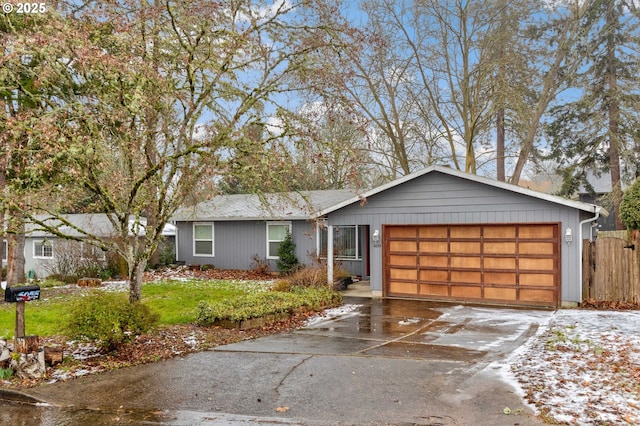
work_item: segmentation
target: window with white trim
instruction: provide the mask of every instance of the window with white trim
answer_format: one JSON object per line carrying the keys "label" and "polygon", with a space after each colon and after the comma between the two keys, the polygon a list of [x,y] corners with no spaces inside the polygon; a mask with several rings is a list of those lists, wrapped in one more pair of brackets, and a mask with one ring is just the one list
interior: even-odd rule
{"label": "window with white trim", "polygon": [[53,258],[53,245],[51,241],[47,240],[35,240],[33,247],[33,254],[34,258]]}
{"label": "window with white trim", "polygon": [[[356,225],[341,225],[333,227],[334,255],[334,259],[341,260],[362,260],[362,250],[359,238],[359,227]],[[318,256],[322,258],[327,258],[327,247],[328,233],[326,221],[318,222],[317,233],[318,239]]]}
{"label": "window with white trim", "polygon": [[291,233],[291,222],[268,222],[266,230],[267,230],[267,259],[279,259],[278,252],[279,252],[280,244],[286,239],[287,232]]}
{"label": "window with white trim", "polygon": [[213,223],[197,223],[193,225],[193,255],[197,256],[214,257],[214,227]]}

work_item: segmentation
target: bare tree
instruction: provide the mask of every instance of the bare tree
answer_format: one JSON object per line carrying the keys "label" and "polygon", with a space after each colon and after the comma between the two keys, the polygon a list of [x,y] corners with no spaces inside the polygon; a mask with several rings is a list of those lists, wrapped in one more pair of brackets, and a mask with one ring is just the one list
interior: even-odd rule
{"label": "bare tree", "polygon": [[[275,143],[287,134],[258,139],[247,137],[253,128],[265,125],[269,114],[286,114],[287,108],[282,96],[301,80],[307,69],[307,54],[326,42],[323,32],[331,25],[326,21],[331,11],[321,2],[281,2],[274,4],[239,1],[222,4],[203,0],[168,2],[132,0],[105,4],[101,2],[69,3],[69,7],[51,16],[38,32],[22,32],[15,45],[32,55],[46,55],[46,60],[32,72],[39,85],[50,90],[46,108],[24,123],[12,123],[17,129],[29,124],[32,138],[41,142],[41,161],[29,169],[38,185],[31,191],[58,196],[59,204],[41,203],[39,197],[29,197],[22,213],[40,227],[61,237],[70,238],[63,228],[67,227],[104,249],[119,254],[127,262],[131,302],[139,301],[143,272],[161,237],[163,227],[178,206],[196,191],[213,196],[213,184],[240,152]],[[81,197],[91,196],[102,212],[107,213],[117,238],[106,240],[88,230],[75,227],[60,214]],[[35,213],[44,213],[54,220],[41,220]],[[274,182],[287,176],[268,175]],[[51,168],[56,162],[63,167]]]}

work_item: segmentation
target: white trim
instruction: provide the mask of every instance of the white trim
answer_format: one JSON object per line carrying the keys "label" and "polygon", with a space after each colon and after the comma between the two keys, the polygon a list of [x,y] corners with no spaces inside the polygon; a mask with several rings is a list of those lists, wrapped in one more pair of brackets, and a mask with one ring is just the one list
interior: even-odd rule
{"label": "white trim", "polygon": [[327,230],[328,234],[327,243],[327,280],[330,286],[332,285],[334,280],[334,261],[333,252],[334,248],[333,243],[333,225],[328,225]]}
{"label": "white trim", "polygon": [[274,260],[278,260],[279,256],[270,255],[270,242],[281,242],[284,240],[269,240],[269,226],[288,226],[290,235],[292,232],[292,221],[267,221],[265,230],[266,232],[265,238],[266,240],[266,259]]}
{"label": "white trim", "polygon": [[[34,240],[33,243],[32,250],[33,258],[36,259],[53,259],[54,257],[54,250],[52,241],[47,239],[40,239],[38,240]],[[44,253],[44,247],[46,241],[46,244],[50,246],[51,250],[51,256],[39,255],[36,252],[36,246],[39,245],[43,248],[41,253]]]}
{"label": "white trim", "polygon": [[[334,256],[334,260],[343,261],[362,261],[363,257],[360,248],[360,240],[361,234],[360,227],[363,225],[333,225],[334,233],[334,239],[337,230],[345,228],[355,228],[355,255],[352,257],[346,257]],[[321,252],[322,246],[322,222],[326,227],[326,220],[320,219],[317,221],[316,232],[316,254],[319,259],[326,259],[328,256],[328,239],[327,242],[327,255],[323,255]],[[328,237],[328,226],[327,228],[327,239]],[[335,250],[335,241],[333,245]]]}
{"label": "white trim", "polygon": [[[193,257],[215,257],[215,235],[214,222],[194,222],[192,225],[192,251]],[[211,239],[203,240],[205,239],[196,240],[195,233],[196,226],[211,226]],[[211,241],[211,254],[196,253],[196,241]]]}

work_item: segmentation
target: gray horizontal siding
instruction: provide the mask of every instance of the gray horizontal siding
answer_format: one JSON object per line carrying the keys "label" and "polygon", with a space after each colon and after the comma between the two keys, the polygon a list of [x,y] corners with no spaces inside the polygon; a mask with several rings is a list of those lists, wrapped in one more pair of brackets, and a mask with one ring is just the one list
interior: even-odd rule
{"label": "gray horizontal siding", "polygon": [[[193,222],[176,222],[178,235],[177,260],[189,264],[203,265],[210,264],[220,269],[228,269],[251,270],[255,265],[253,259],[255,255],[262,260],[266,260],[266,247],[267,243],[266,222],[262,221],[223,221],[214,223],[214,257],[193,256]],[[301,263],[310,263],[310,256],[314,255],[316,250],[315,241],[315,229],[312,222],[302,221],[292,221],[292,234],[293,240],[296,245],[296,255]],[[271,270],[277,270],[275,260],[268,260]]]}

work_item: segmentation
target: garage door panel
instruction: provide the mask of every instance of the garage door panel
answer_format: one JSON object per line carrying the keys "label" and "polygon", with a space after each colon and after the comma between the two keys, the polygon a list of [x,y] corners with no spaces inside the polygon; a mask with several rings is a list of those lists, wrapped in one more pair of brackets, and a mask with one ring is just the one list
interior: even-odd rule
{"label": "garage door panel", "polygon": [[417,257],[414,255],[390,255],[389,260],[390,265],[395,266],[417,266]]}
{"label": "garage door panel", "polygon": [[485,299],[503,300],[508,301],[516,300],[517,294],[516,292],[517,290],[513,288],[486,287],[485,287],[484,294]]}
{"label": "garage door panel", "polygon": [[485,227],[483,230],[483,235],[485,239],[514,239],[516,236],[516,227],[512,225],[508,225],[504,226],[497,226]]}
{"label": "garage door panel", "polygon": [[549,243],[541,242],[520,242],[518,245],[518,250],[520,254],[527,255],[553,255],[555,250],[555,244],[550,242]]}
{"label": "garage door panel", "polygon": [[518,229],[518,234],[519,238],[524,239],[547,239],[554,238],[555,225],[539,226],[532,226],[520,225]]}
{"label": "garage door panel", "polygon": [[417,269],[407,269],[391,268],[390,273],[390,279],[413,280],[417,280]]}
{"label": "garage door panel", "polygon": [[554,274],[527,273],[520,273],[520,286],[542,286],[553,287],[555,283],[555,278]]}
{"label": "garage door panel", "polygon": [[426,255],[422,255],[419,257],[420,267],[447,267],[449,260],[448,256]]}
{"label": "garage door panel", "polygon": [[390,248],[392,252],[410,252],[415,253],[416,249],[417,249],[417,245],[415,241],[390,241]]}
{"label": "garage door panel", "polygon": [[478,286],[461,286],[457,285],[451,287],[451,296],[463,299],[471,298],[472,299],[482,299],[482,288]]}
{"label": "garage door panel", "polygon": [[450,237],[453,239],[467,239],[474,238],[479,239],[482,234],[482,226],[465,226],[463,227],[450,227]]}
{"label": "garage door panel", "polygon": [[555,302],[556,297],[555,292],[550,290],[526,289],[520,289],[520,299],[535,302]]}
{"label": "garage door panel", "polygon": [[482,267],[482,259],[477,256],[473,257],[469,256],[451,256],[451,268],[473,268],[477,269]]}
{"label": "garage door panel", "polygon": [[389,237],[392,238],[415,238],[417,234],[416,233],[416,228],[414,227],[393,227],[395,228],[390,228]]}
{"label": "garage door panel", "polygon": [[389,286],[389,290],[391,293],[402,294],[407,294],[409,295],[417,293],[418,287],[416,283],[408,283],[404,282],[390,281]]}
{"label": "garage door panel", "polygon": [[481,244],[478,240],[478,242],[450,242],[450,252],[454,254],[458,253],[467,254],[481,254]]}
{"label": "garage door panel", "polygon": [[427,227],[419,227],[418,237],[422,238],[437,238],[444,239],[448,238],[448,226],[431,226]]}
{"label": "garage door panel", "polygon": [[446,284],[439,285],[437,284],[421,284],[419,287],[419,295],[426,296],[449,296],[449,286]]}
{"label": "garage door panel", "polygon": [[484,242],[484,253],[489,254],[505,254],[514,255],[516,247],[516,242]]}
{"label": "garage door panel", "polygon": [[516,259],[513,257],[484,257],[484,265],[485,269],[494,269],[515,270],[516,268]]}
{"label": "garage door panel", "polygon": [[560,257],[559,224],[512,224],[494,225],[386,225],[384,229],[385,235],[385,290],[393,295],[446,298],[475,301],[498,301],[511,304],[529,304],[557,306],[560,292],[560,276],[559,271]]}
{"label": "garage door panel", "polygon": [[482,277],[481,272],[462,271],[458,271],[452,270],[451,273],[451,283],[481,283],[481,279]]}
{"label": "garage door panel", "polygon": [[449,249],[448,242],[419,242],[420,253],[448,253]]}
{"label": "garage door panel", "polygon": [[420,270],[420,281],[427,282],[449,282],[449,272],[446,270]]}
{"label": "garage door panel", "polygon": [[528,258],[524,257],[519,259],[519,265],[520,269],[525,270],[551,271],[555,270],[555,264],[556,262],[554,258]]}
{"label": "garage door panel", "polygon": [[511,273],[487,272],[485,272],[484,279],[484,283],[502,284],[511,285],[517,285],[517,276],[515,272]]}

